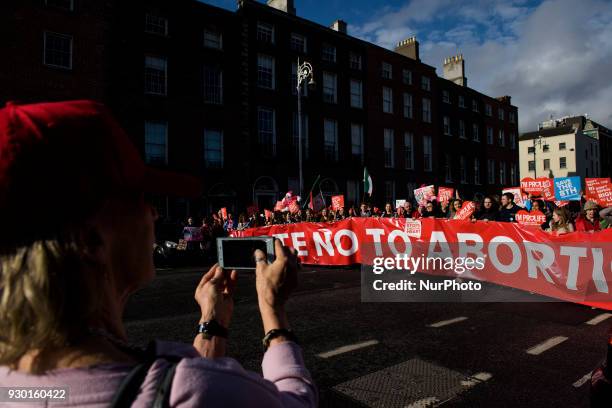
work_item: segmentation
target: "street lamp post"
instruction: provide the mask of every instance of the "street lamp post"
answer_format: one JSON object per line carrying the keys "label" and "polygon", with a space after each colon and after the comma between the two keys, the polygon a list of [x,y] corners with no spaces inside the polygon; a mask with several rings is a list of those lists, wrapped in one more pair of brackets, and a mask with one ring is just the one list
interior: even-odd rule
{"label": "street lamp post", "polygon": [[311,64],[305,61],[301,64],[298,56],[297,65],[297,98],[298,114],[297,112],[298,120],[298,152],[299,174],[299,193],[301,197],[303,193],[303,177],[302,154],[302,126],[301,103],[302,84],[305,80],[309,79],[308,85],[314,85],[313,70]]}
{"label": "street lamp post", "polygon": [[[533,140],[533,144],[534,164],[534,178],[537,178],[537,169],[536,150],[536,138],[534,138]],[[542,145],[542,137],[543,136],[539,135],[537,137],[537,145],[541,147]]]}

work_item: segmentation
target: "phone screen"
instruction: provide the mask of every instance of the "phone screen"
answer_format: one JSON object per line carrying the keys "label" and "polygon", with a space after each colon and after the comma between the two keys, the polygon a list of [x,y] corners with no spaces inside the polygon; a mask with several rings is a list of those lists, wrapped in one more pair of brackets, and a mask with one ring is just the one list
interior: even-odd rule
{"label": "phone screen", "polygon": [[254,251],[257,249],[263,251],[267,259],[269,258],[268,249],[268,240],[264,239],[257,239],[245,238],[243,239],[236,239],[222,240],[221,248],[222,252],[219,256],[220,263],[222,263],[222,267],[228,269],[254,269],[255,267]]}

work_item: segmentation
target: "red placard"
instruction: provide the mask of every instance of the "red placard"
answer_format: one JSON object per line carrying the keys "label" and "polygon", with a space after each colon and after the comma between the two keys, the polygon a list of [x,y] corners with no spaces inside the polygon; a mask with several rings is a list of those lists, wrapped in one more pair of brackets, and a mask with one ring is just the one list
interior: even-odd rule
{"label": "red placard", "polygon": [[447,202],[452,198],[454,193],[454,189],[453,188],[443,187],[439,187],[438,190],[438,197],[437,199],[439,203],[446,202]]}
{"label": "red placard", "polygon": [[288,207],[289,211],[293,214],[297,213],[300,209],[300,208],[296,198],[290,202]]}
{"label": "red placard", "polygon": [[553,179],[549,179],[545,182],[543,182],[542,187],[543,187],[542,194],[542,198],[546,201],[555,201],[554,184]]}
{"label": "red placard", "polygon": [[546,222],[546,215],[539,211],[533,211],[529,212],[525,210],[521,210],[516,213],[515,218],[518,223],[522,225],[531,226],[540,226]]}
{"label": "red placard", "polygon": [[599,206],[605,207],[612,206],[612,183],[609,178],[585,178],[586,191],[586,195],[588,200],[595,201]]}
{"label": "red placard", "polygon": [[521,187],[522,191],[528,194],[530,193],[539,196],[543,195],[543,191],[548,182],[552,183],[551,179],[544,177],[539,177],[536,179],[529,177],[521,179]]}
{"label": "red placard", "polygon": [[285,207],[283,201],[277,201],[275,207],[274,206],[274,211],[283,211]]}
{"label": "red placard", "polygon": [[470,219],[476,208],[475,203],[471,201],[464,201],[462,206],[460,210],[456,213],[455,218],[455,219],[462,220],[466,220]]}
{"label": "red placard", "polygon": [[274,218],[273,217],[273,212],[269,210],[265,209],[264,210],[264,214],[266,219]]}
{"label": "red placard", "polygon": [[332,210],[339,210],[340,208],[344,208],[344,195],[335,195],[337,196],[332,196],[331,200],[332,202]]}
{"label": "red placard", "polygon": [[224,207],[220,209],[223,220],[226,220],[227,218],[227,209],[228,208]]}
{"label": "red placard", "polygon": [[414,190],[414,196],[416,201],[420,206],[424,206],[428,202],[433,200],[431,199],[436,199],[436,197],[434,185],[430,185],[428,186],[422,187]]}

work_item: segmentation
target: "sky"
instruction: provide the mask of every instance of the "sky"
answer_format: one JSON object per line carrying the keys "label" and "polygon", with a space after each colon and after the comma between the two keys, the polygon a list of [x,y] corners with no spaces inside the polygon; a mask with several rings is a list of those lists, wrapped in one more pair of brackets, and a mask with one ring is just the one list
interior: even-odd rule
{"label": "sky", "polygon": [[[552,117],[587,114],[596,121],[612,129],[612,0],[364,0],[296,0],[295,5],[299,16],[327,26],[339,18],[347,22],[349,35],[392,49],[398,41],[414,35],[420,43],[420,56],[422,61],[435,67],[440,77],[444,58],[460,53],[464,56],[468,86],[490,96],[511,95],[513,105],[518,106],[520,132],[537,130],[537,124]],[[232,10],[236,9],[236,0],[202,0],[208,3]]]}

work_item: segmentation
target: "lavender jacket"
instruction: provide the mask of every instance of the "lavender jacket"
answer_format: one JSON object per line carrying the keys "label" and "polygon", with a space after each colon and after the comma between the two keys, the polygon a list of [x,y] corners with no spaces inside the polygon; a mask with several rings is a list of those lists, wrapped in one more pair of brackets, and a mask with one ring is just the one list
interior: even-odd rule
{"label": "lavender jacket", "polygon": [[[177,366],[170,393],[170,406],[175,407],[313,407],[318,405],[317,390],[304,363],[300,347],[291,341],[272,346],[265,354],[262,363],[263,376],[246,370],[233,358],[206,359],[201,357],[191,345],[156,341],[156,355],[172,355],[184,357]],[[28,407],[62,406],[67,407],[105,407],[109,405],[117,389],[132,367],[127,364],[114,363],[82,368],[69,368],[52,370],[43,375],[33,375],[10,370],[5,366],[0,366],[0,387],[69,387],[68,401],[55,403],[14,403],[1,406]],[[165,370],[166,360],[157,359],[150,369],[132,407],[149,407],[154,399],[156,388]]]}

